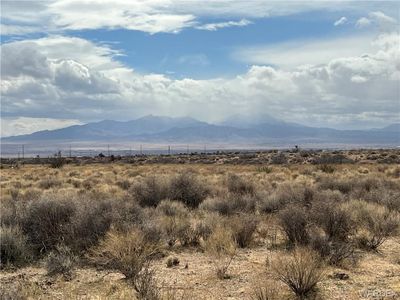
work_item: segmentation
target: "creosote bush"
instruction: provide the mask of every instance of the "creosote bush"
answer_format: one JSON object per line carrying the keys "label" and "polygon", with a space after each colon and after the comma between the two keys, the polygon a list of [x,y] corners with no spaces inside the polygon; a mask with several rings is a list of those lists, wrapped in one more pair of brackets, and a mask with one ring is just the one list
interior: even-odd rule
{"label": "creosote bush", "polygon": [[255,189],[254,185],[250,182],[235,174],[229,174],[227,178],[227,183],[228,191],[232,193],[241,195],[248,194],[254,194],[255,190]]}
{"label": "creosote bush", "polygon": [[327,236],[329,240],[342,241],[346,241],[352,230],[353,226],[350,214],[336,203],[329,201],[324,202],[318,202],[314,205],[311,213],[312,217],[317,224],[323,229]]}
{"label": "creosote bush", "polygon": [[82,201],[75,201],[76,205],[76,212],[71,225],[71,234],[67,241],[76,253],[87,249],[97,244],[98,240],[104,236],[111,226],[113,214],[112,209],[113,211],[112,205],[110,201],[101,199],[95,200],[88,200]]}
{"label": "creosote bush", "polygon": [[358,234],[357,238],[361,247],[376,250],[381,245],[390,237],[395,235],[398,233],[400,221],[399,214],[396,212],[391,211],[385,207],[378,204],[368,203],[364,201],[359,201],[353,200],[345,205],[345,209],[349,210],[354,223],[357,224]]}
{"label": "creosote bush", "polygon": [[279,221],[283,231],[285,234],[290,246],[299,245],[305,245],[309,242],[309,238],[308,227],[309,223],[308,216],[306,212],[303,208],[295,206],[289,206],[284,210],[279,213]]}
{"label": "creosote bush", "polygon": [[0,226],[0,270],[10,265],[14,267],[19,267],[24,265],[31,260],[31,253],[29,247],[27,243],[27,237],[23,235],[22,231],[18,227]]}
{"label": "creosote bush", "polygon": [[202,201],[207,197],[209,191],[199,179],[192,174],[188,172],[177,175],[172,178],[170,183],[169,196],[170,199],[182,202],[188,207],[193,208],[197,208]]}
{"label": "creosote bush", "polygon": [[297,248],[288,256],[278,257],[272,264],[272,268],[277,278],[288,286],[299,299],[305,299],[315,292],[317,284],[323,279],[323,264],[318,254],[307,248]]}
{"label": "creosote bush", "polygon": [[356,263],[355,249],[353,243],[346,241],[334,241],[323,235],[322,235],[316,233],[312,235],[310,242],[310,247],[318,253],[329,265],[342,266],[345,261],[349,261],[354,264]]}
{"label": "creosote bush", "polygon": [[160,202],[168,197],[168,188],[167,184],[163,178],[153,176],[151,177],[147,177],[141,182],[136,183],[131,187],[130,191],[133,196],[138,202],[141,206],[156,207]]}
{"label": "creosote bush", "polygon": [[36,201],[30,202],[26,209],[25,213],[22,215],[21,224],[23,232],[27,235],[29,242],[31,243],[37,254],[53,250],[56,246],[64,241],[70,235],[71,223],[75,215],[76,209],[74,203],[65,197],[60,197],[55,194],[50,194]]}

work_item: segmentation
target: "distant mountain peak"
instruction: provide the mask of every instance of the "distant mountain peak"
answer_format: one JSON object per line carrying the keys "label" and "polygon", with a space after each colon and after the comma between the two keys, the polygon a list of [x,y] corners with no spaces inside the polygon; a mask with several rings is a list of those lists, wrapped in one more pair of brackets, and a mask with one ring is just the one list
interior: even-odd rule
{"label": "distant mountain peak", "polygon": [[400,124],[393,124],[381,129],[369,130],[338,130],[327,128],[318,128],[305,126],[295,123],[285,122],[265,114],[260,114],[252,118],[246,115],[236,115],[229,118],[224,122],[219,124],[211,124],[188,117],[173,117],[149,115],[130,121],[121,121],[107,120],[79,125],[75,125],[60,129],[39,131],[31,134],[1,138],[2,143],[35,143],[50,144],[56,142],[76,142],[83,141],[87,142],[106,141],[112,141],[160,143],[194,143],[199,142],[206,143],[211,142],[226,143],[234,145],[244,144],[267,145],[271,143],[298,144],[303,145],[321,143],[363,144],[386,145],[400,145]]}

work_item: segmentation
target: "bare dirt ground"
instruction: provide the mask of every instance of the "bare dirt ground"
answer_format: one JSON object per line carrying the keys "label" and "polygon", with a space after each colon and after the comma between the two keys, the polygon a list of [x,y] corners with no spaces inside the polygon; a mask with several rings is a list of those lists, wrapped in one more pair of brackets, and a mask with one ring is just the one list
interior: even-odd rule
{"label": "bare dirt ground", "polygon": [[[181,299],[252,299],[254,290],[268,278],[272,284],[282,291],[282,296],[286,295],[287,299],[293,299],[286,287],[274,279],[273,275],[268,270],[267,261],[280,253],[265,246],[260,247],[254,246],[250,249],[239,250],[237,256],[233,261],[229,273],[231,278],[222,281],[217,279],[213,270],[212,259],[203,253],[194,250],[184,250],[177,252],[169,252],[168,255],[179,257],[180,263],[177,267],[166,268],[165,258],[154,261],[154,266],[159,285],[166,293]],[[363,253],[357,265],[344,268],[327,267],[325,280],[319,285],[320,299],[399,299],[400,291],[400,238],[387,240],[378,253]],[[29,295],[28,299],[131,299],[135,297],[133,290],[125,281],[123,274],[91,268],[78,268],[70,281],[60,277],[50,277],[46,275],[46,269],[39,267],[29,267],[18,270],[0,273],[0,284],[2,288],[10,291],[23,289]],[[344,273],[348,275],[348,279],[342,280],[334,277],[338,273]]]}

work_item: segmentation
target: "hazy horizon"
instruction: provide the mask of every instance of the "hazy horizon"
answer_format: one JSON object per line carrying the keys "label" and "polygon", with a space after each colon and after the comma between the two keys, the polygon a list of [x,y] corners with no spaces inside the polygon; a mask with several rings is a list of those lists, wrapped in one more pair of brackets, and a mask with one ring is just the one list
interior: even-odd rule
{"label": "hazy horizon", "polygon": [[98,1],[55,0],[51,1],[1,1],[1,137],[55,129],[107,119],[121,121],[133,120],[150,114],[160,116],[181,117],[185,116],[211,123],[217,123],[237,114],[255,118],[261,115],[270,115],[277,119],[309,126],[342,129],[361,129],[380,128],[400,122],[400,65],[399,4],[391,1],[321,1],[309,2],[287,1],[215,1],[205,4],[199,1],[161,0],[135,2],[118,0],[112,2]]}

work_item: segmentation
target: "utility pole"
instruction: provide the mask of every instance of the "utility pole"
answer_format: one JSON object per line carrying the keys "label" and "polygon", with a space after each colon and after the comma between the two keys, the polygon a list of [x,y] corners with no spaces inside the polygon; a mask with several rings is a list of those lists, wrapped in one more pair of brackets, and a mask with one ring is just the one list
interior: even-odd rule
{"label": "utility pole", "polygon": [[171,148],[172,147],[168,146],[168,155],[172,154],[171,153]]}
{"label": "utility pole", "polygon": [[142,155],[143,154],[142,149],[142,143],[140,146],[140,155]]}

